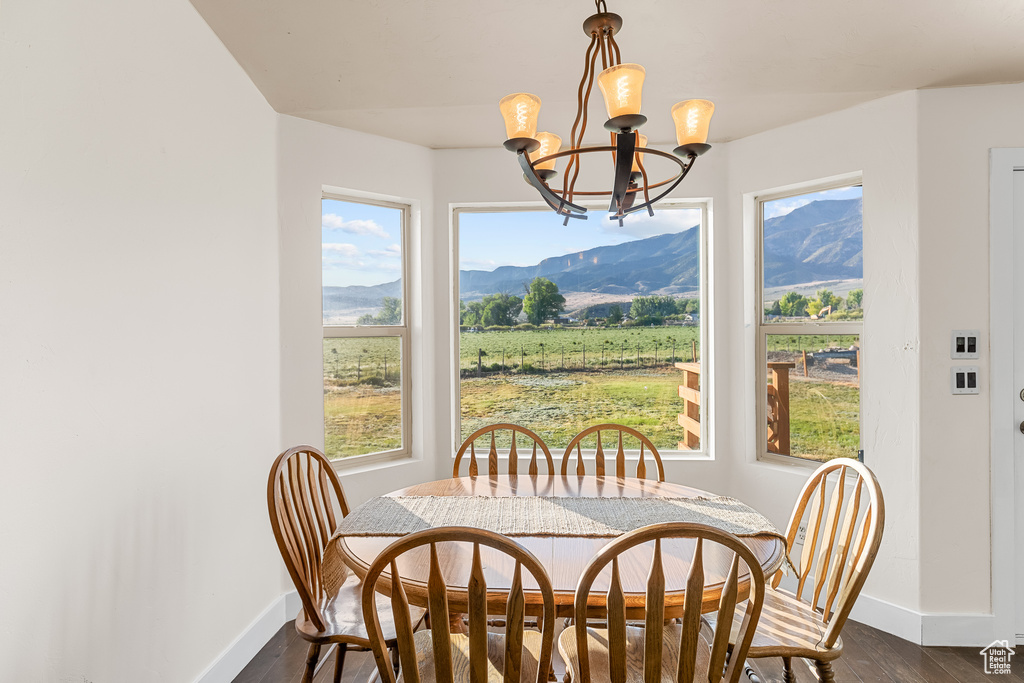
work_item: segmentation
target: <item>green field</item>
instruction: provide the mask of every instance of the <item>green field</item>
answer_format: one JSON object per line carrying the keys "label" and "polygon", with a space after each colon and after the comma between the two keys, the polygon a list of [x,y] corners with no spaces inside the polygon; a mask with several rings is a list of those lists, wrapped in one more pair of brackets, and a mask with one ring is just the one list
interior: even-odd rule
{"label": "green field", "polygon": [[[648,328],[602,328],[468,333],[460,334],[461,407],[463,438],[483,424],[512,421],[538,431],[557,458],[572,436],[591,424],[614,422],[629,425],[648,435],[659,449],[674,450],[684,434],[676,421],[682,402],[677,393],[682,374],[671,363],[691,360],[694,350],[700,357],[699,328],[677,326]],[[332,459],[401,447],[399,344],[397,338],[324,339],[324,381],[327,452]],[[827,366],[815,365],[806,379],[799,368],[791,374],[790,415],[792,454],[817,460],[856,455],[859,441],[859,388],[855,369],[837,363],[829,375]],[[855,336],[769,336],[769,351],[796,353],[830,347],[846,348],[857,340]]]}
{"label": "green field", "polygon": [[629,369],[648,368],[678,361],[691,361],[694,351],[700,356],[699,328],[695,326],[667,326],[663,327],[585,328],[567,328],[546,330],[468,333],[460,333],[460,367],[463,375],[476,372],[479,364],[483,370],[521,371],[525,366],[526,372],[595,369]]}

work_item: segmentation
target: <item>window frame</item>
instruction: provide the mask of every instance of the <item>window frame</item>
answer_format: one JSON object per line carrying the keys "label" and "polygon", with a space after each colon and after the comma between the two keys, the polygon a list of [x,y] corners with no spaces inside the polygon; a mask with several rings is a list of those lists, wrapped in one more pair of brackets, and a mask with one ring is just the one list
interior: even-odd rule
{"label": "window frame", "polygon": [[[803,467],[814,469],[821,465],[821,461],[798,456],[773,453],[767,450],[767,392],[762,390],[768,384],[767,351],[767,339],[770,334],[798,336],[828,334],[859,336],[859,348],[863,349],[863,321],[813,321],[794,323],[766,323],[764,309],[764,261],[763,254],[764,232],[764,204],[775,200],[832,190],[860,186],[863,194],[863,175],[859,172],[750,194],[755,229],[754,242],[755,273],[753,298],[755,307],[752,312],[754,323],[754,375],[755,421],[754,428],[755,460],[764,463]],[[861,438],[863,434],[863,381],[860,382],[858,414]],[[862,377],[864,373],[863,353],[859,363]],[[862,250],[863,246],[863,226],[862,222]]]}
{"label": "window frame", "polygon": [[[711,227],[713,215],[713,200],[710,196],[685,199],[668,199],[658,203],[654,210],[696,209],[700,211],[699,239],[700,251],[700,329],[701,403],[700,407],[701,447],[695,450],[658,450],[663,461],[703,461],[714,460],[714,418],[712,414],[715,392],[713,376],[714,359],[713,310],[713,274],[711,270]],[[452,256],[450,271],[450,346],[452,351],[451,392],[452,422],[450,426],[452,461],[462,442],[461,430],[460,343],[459,307],[460,297],[459,262],[460,248],[459,215],[466,213],[490,213],[536,211],[551,211],[550,207],[540,202],[451,203],[449,211],[451,252]],[[594,212],[593,218],[605,219],[607,204],[584,202],[583,206]],[[565,446],[548,444],[557,469]],[[582,451],[585,460],[593,460],[597,449],[587,449]],[[509,449],[499,449],[499,459],[507,459]],[[627,457],[639,453],[639,449],[626,449]]]}
{"label": "window frame", "polygon": [[[330,460],[336,470],[359,467],[408,458],[412,456],[411,362],[409,281],[411,268],[409,256],[410,234],[413,204],[396,199],[369,198],[358,194],[324,188],[321,194],[321,214],[324,199],[400,210],[401,279],[402,321],[400,325],[363,326],[358,324],[346,325],[323,325],[323,276],[321,267],[321,322],[323,330],[320,355],[321,367],[321,387],[324,366],[323,357],[323,341],[329,339],[349,339],[391,337],[399,339],[400,356],[399,365],[401,374],[400,391],[400,406],[402,446],[396,449],[343,457]],[[327,426],[325,404],[321,399],[321,419],[326,453]]]}

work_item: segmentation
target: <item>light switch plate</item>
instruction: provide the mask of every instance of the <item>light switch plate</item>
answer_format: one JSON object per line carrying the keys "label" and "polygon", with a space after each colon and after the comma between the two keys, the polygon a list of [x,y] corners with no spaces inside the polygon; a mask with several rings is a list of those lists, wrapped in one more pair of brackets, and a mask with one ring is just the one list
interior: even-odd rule
{"label": "light switch plate", "polygon": [[979,371],[977,366],[955,366],[951,368],[951,393],[955,395],[969,394],[980,394],[979,377]]}
{"label": "light switch plate", "polygon": [[953,359],[967,359],[980,357],[980,338],[978,330],[953,330],[951,334],[951,353],[950,357]]}

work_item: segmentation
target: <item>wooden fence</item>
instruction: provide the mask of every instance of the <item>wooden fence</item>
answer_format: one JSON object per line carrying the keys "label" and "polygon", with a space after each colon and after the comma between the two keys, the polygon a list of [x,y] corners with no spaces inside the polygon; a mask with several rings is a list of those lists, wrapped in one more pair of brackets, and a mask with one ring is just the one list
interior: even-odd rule
{"label": "wooden fence", "polygon": [[[767,363],[772,383],[767,388],[767,436],[768,452],[790,455],[790,408],[789,371],[796,367],[796,363]],[[675,363],[675,367],[683,371],[683,383],[678,386],[679,397],[683,400],[683,412],[678,414],[678,422],[684,431],[684,440],[677,443],[679,450],[699,450],[701,433],[700,406],[700,363]]]}

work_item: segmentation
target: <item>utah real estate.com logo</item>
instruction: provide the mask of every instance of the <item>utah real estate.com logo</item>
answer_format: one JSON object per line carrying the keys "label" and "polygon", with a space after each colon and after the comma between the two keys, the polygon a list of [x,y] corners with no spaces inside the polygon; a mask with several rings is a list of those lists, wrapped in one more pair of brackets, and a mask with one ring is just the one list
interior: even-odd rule
{"label": "utah real estate.com logo", "polygon": [[997,640],[992,643],[981,651],[980,653],[984,659],[984,674],[1011,674],[1011,659],[1016,652],[1010,647],[1008,640]]}

